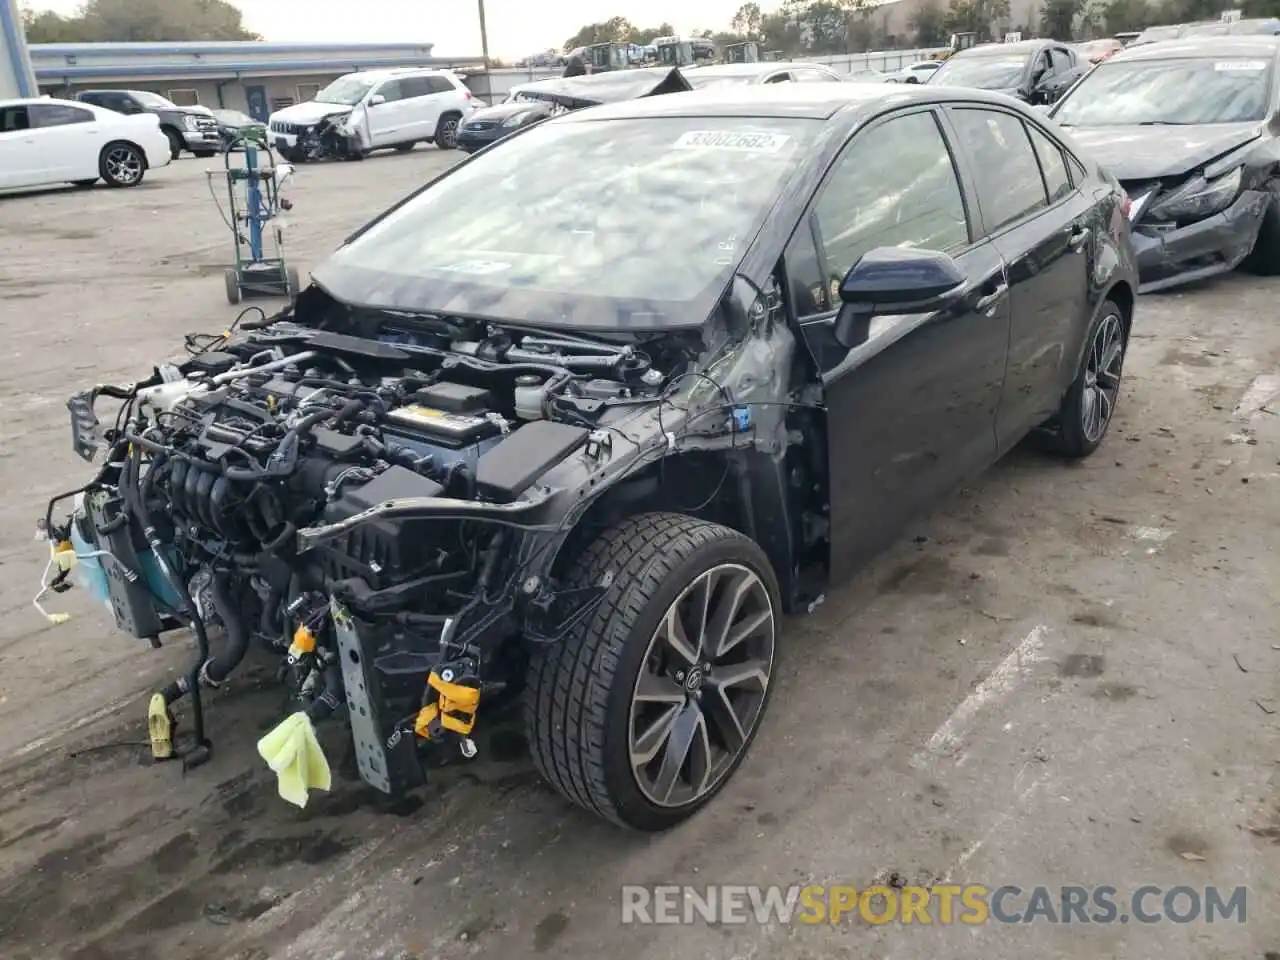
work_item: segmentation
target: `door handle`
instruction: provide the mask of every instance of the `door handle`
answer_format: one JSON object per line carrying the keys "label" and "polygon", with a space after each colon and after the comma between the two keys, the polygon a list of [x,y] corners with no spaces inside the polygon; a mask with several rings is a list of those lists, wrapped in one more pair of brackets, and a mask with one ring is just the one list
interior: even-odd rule
{"label": "door handle", "polygon": [[1086,226],[1076,226],[1068,239],[1068,247],[1074,251],[1078,251],[1084,244],[1091,234],[1092,231]]}
{"label": "door handle", "polygon": [[992,292],[981,297],[977,300],[974,307],[975,311],[985,313],[989,316],[994,312],[994,308],[997,303],[1008,291],[1008,286],[1006,282],[1001,282],[996,286]]}

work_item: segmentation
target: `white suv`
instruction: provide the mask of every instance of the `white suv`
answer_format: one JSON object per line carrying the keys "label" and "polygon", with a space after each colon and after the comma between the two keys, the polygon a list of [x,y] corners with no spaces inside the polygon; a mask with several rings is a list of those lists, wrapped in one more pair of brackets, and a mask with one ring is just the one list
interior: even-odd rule
{"label": "white suv", "polygon": [[443,150],[456,147],[458,124],[481,104],[454,73],[443,70],[408,68],[357,72],[340,77],[322,89],[313,100],[284,108],[271,114],[268,123],[271,145],[288,160],[294,153],[300,135],[305,135],[323,119],[351,115],[345,125],[358,134],[364,152],[388,147],[408,151],[418,142],[434,143]]}

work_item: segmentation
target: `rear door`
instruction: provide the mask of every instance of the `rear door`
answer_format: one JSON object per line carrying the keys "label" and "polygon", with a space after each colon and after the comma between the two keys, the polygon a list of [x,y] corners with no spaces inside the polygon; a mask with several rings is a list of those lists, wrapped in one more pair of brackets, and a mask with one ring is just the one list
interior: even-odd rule
{"label": "rear door", "polygon": [[44,177],[36,136],[30,125],[29,105],[20,104],[0,108],[0,188],[12,188],[38,185],[48,182]]}
{"label": "rear door", "polygon": [[1093,240],[1090,212],[1093,201],[1074,185],[1062,146],[1037,124],[1027,122],[1014,112],[988,106],[948,107],[947,116],[970,163],[986,234],[992,239],[1007,265],[1012,305],[1008,368],[996,425],[1002,452],[1055,411],[1060,400],[1064,373],[1071,366],[1076,332],[1084,327],[1089,306],[1089,247]]}
{"label": "rear door", "polygon": [[[1008,339],[1009,307],[1002,260],[996,246],[971,230],[967,192],[934,108],[919,108],[887,116],[858,131],[834,164],[785,255],[790,301],[825,382],[828,425],[833,574],[845,573],[890,541],[909,517],[995,458],[995,414],[1001,391]],[[910,246],[950,253],[968,277],[967,293],[955,307],[934,313],[874,317],[851,349],[843,347],[832,337],[840,280],[863,254],[882,246]]]}
{"label": "rear door", "polygon": [[30,119],[37,145],[39,160],[50,182],[90,179],[98,176],[100,125],[95,114],[87,108],[65,103],[43,102],[29,105]]}
{"label": "rear door", "polygon": [[415,78],[422,84],[424,91],[417,121],[422,138],[434,137],[442,115],[446,110],[458,108],[459,91],[447,78],[436,75]]}

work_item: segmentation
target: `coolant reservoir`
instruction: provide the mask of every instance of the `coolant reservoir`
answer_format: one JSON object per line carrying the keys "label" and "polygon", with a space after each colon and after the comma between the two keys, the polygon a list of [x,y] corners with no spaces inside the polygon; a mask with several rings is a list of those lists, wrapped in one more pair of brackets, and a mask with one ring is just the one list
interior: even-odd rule
{"label": "coolant reservoir", "polygon": [[529,374],[516,377],[514,392],[514,407],[517,417],[523,420],[536,420],[542,418],[543,383],[542,378],[536,375]]}

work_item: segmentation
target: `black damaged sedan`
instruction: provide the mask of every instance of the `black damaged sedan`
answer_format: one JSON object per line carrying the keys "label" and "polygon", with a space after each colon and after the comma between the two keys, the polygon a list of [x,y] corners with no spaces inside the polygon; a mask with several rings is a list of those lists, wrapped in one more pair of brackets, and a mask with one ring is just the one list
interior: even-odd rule
{"label": "black damaged sedan", "polygon": [[1264,274],[1280,273],[1280,119],[1279,36],[1222,36],[1151,43],[1123,50],[1093,70],[1049,114],[1123,186],[1132,203],[1129,211],[1144,293],[1227,272],[1241,265]]}
{"label": "black damaged sedan", "polygon": [[[723,788],[747,753],[785,669],[810,653],[784,636],[784,613],[805,613],[920,513],[1037,430],[1063,457],[1086,457],[1102,443],[1117,402],[1137,287],[1121,190],[1039,113],[1002,95],[921,85],[790,83],[678,93],[583,109],[527,128],[453,166],[358,231],[312,271],[313,283],[277,316],[245,323],[197,355],[140,383],[99,387],[72,400],[73,438],[87,457],[102,439],[109,448],[66,524],[44,517],[51,551],[72,543],[84,574],[104,550],[134,577],[97,575],[122,629],[142,638],[177,624],[195,630],[199,651],[183,675],[152,696],[147,720],[154,757],[208,758],[198,697],[235,671],[251,646],[275,656],[294,711],[278,730],[303,739],[320,723],[347,734],[362,779],[386,795],[419,787],[433,764],[475,756],[498,702],[523,690],[527,739],[535,766],[567,799],[616,824],[657,831],[689,817]],[[194,748],[174,738],[175,710],[193,698]],[[94,403],[112,397],[126,414],[99,438]],[[211,718],[239,704],[225,697],[209,704]]]}

